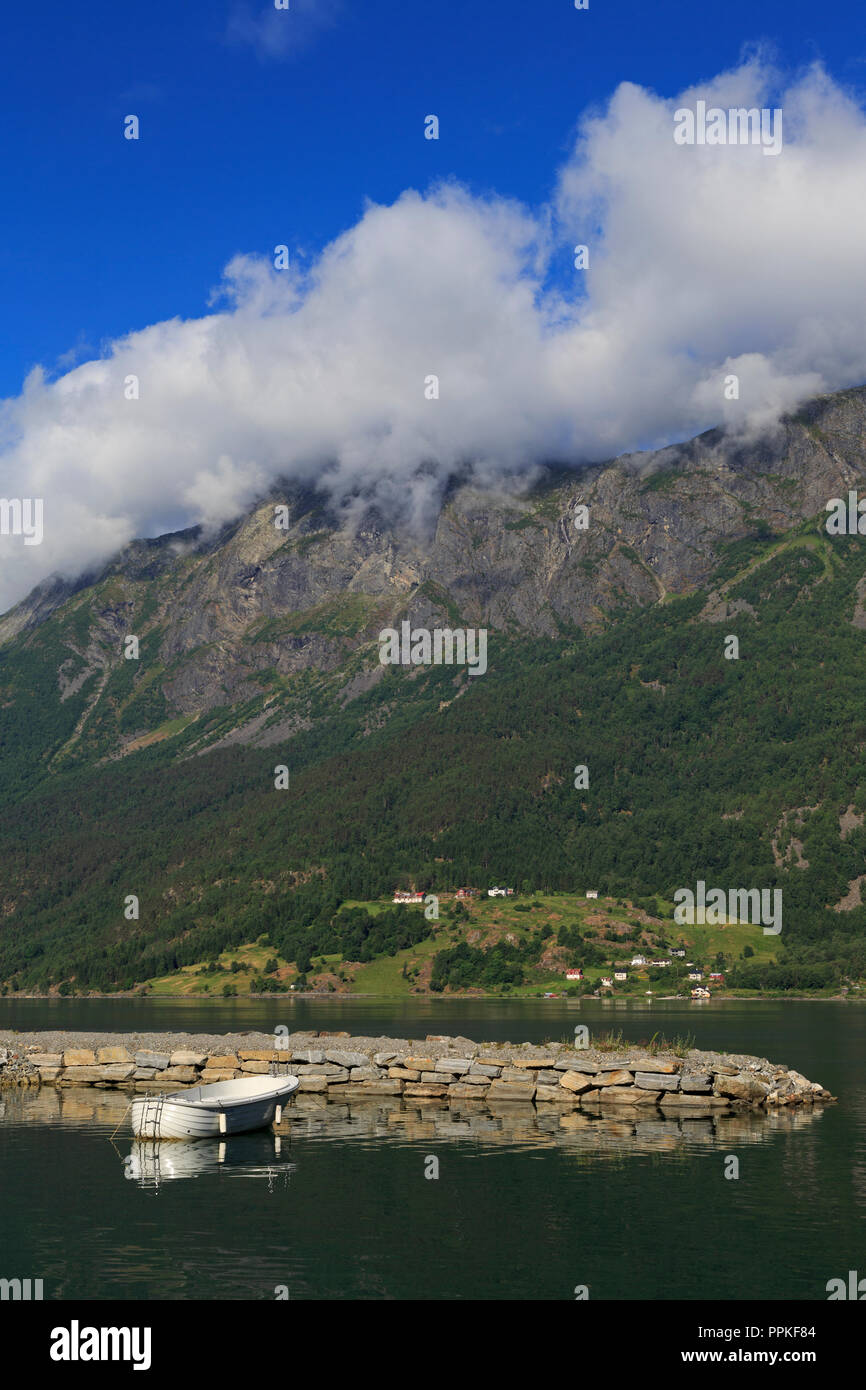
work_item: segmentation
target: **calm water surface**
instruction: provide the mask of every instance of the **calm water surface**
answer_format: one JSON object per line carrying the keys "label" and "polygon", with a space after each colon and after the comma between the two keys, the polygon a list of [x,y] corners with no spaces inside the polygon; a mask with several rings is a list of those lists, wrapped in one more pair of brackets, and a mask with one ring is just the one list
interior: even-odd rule
{"label": "calm water surface", "polygon": [[[697,1046],[756,1053],[799,1069],[840,1097],[836,1107],[769,1117],[632,1121],[545,1113],[548,1107],[414,1106],[389,1098],[323,1106],[312,1096],[274,1133],[236,1137],[225,1144],[134,1145],[123,1117],[128,1097],[105,1090],[0,1092],[0,1277],[43,1278],[46,1299],[272,1299],[281,1285],[291,1298],[573,1299],[575,1285],[589,1285],[591,1299],[826,1299],[826,1280],[866,1266],[866,1076],[866,1011],[843,1003],[771,1002],[656,1003],[552,1001],[351,999],[274,1001],[0,1001],[0,1028],[216,1032],[291,1026],[412,1037],[448,1032],[496,1042],[569,1038],[577,1022],[644,1041],[657,1032],[694,1035]],[[740,1179],[725,1180],[725,1157],[739,1157]],[[430,1157],[439,1160],[439,1179],[425,1179]]]}

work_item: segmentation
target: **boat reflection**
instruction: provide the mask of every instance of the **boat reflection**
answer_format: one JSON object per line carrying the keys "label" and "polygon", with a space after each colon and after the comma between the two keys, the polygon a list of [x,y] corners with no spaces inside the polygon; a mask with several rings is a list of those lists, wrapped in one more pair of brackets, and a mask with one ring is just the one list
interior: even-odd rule
{"label": "boat reflection", "polygon": [[277,1185],[286,1186],[295,1166],[288,1158],[288,1145],[278,1133],[262,1132],[235,1136],[225,1140],[158,1141],[136,1140],[123,1160],[124,1177],[144,1188],[157,1189],[163,1182],[212,1176],[224,1176],[266,1179],[271,1190]]}

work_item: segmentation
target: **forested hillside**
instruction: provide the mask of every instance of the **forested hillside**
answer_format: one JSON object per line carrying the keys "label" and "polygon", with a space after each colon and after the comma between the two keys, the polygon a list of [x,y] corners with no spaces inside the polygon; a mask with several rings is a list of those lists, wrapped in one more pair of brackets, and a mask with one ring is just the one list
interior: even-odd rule
{"label": "forested hillside", "polygon": [[[341,703],[324,677],[309,669],[298,677],[321,710],[265,746],[230,743],[202,752],[195,722],[125,755],[84,761],[62,754],[82,715],[93,673],[61,703],[56,698],[56,664],[64,609],[0,653],[6,802],[0,816],[0,978],[8,988],[120,989],[265,935],[283,959],[305,963],[312,951],[340,952],[348,961],[395,950],[428,932],[422,916],[399,913],[376,934],[341,904],[378,898],[398,884],[433,890],[508,881],[523,891],[598,889],[632,899],[656,893],[668,902],[679,886],[782,887],[785,919],[777,954],[790,965],[829,962],[838,980],[866,975],[866,909],[858,904],[866,841],[866,624],[858,597],[866,566],[862,537],[829,537],[817,516],[776,536],[766,524],[719,548],[711,582],[686,595],[622,613],[591,633],[560,619],[556,636],[502,629],[490,633],[488,673],[474,680],[451,668],[387,668]],[[376,647],[356,644],[349,659],[354,671],[376,670]],[[739,660],[723,656],[728,634],[739,638]],[[134,893],[141,916],[127,921],[123,902]],[[289,767],[289,788],[275,788],[275,767]],[[589,787],[575,789],[574,768],[587,766]]]}

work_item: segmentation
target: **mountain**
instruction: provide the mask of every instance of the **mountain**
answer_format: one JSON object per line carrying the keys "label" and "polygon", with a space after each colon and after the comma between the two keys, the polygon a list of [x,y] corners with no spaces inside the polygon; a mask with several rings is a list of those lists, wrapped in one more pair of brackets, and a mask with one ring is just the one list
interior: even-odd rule
{"label": "mountain", "polygon": [[[343,903],[376,899],[399,881],[425,887],[509,879],[531,889],[573,892],[589,880],[612,893],[663,896],[700,878],[727,886],[784,887],[787,919],[780,944],[791,963],[831,962],[839,977],[859,977],[866,910],[859,907],[866,699],[866,558],[861,537],[827,536],[825,503],[866,482],[866,387],[816,399],[765,438],[739,443],[714,430],[684,444],[583,469],[535,468],[533,486],[520,493],[455,481],[428,533],[406,533],[357,498],[338,516],[324,495],[284,486],[215,536],[191,531],[133,544],[92,576],[46,582],[0,620],[0,729],[4,774],[0,813],[0,978],[9,988],[126,986],[265,934],[288,962],[351,935]],[[489,667],[483,678],[451,666],[382,666],[376,637],[407,619],[417,628],[486,628]],[[122,907],[128,895],[140,897],[140,916],[127,921]],[[574,789],[575,765],[588,765],[589,789]],[[727,634],[739,636],[739,660],[724,659]],[[289,768],[289,789],[275,789],[275,767]],[[130,636],[138,639],[138,659],[125,658]]]}

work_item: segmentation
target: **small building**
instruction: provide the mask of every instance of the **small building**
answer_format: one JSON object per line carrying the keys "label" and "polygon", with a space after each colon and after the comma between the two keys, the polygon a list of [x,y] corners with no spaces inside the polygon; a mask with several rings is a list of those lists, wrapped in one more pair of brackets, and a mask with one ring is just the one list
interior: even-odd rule
{"label": "small building", "polygon": [[456,898],[459,900],[464,900],[473,898],[478,895],[478,890],[473,888],[458,888],[456,891]]}
{"label": "small building", "polygon": [[691,999],[708,999],[711,997],[709,989],[702,986],[697,986],[691,990]]}
{"label": "small building", "polygon": [[647,958],[641,954],[633,956],[631,963],[632,967],[643,967],[647,965]]}
{"label": "small building", "polygon": [[614,971],[614,979],[619,982],[626,982],[628,977],[626,969],[623,968],[619,968]]}
{"label": "small building", "polygon": [[598,890],[587,890],[584,896],[588,899],[597,899],[599,895]]}
{"label": "small building", "polygon": [[600,983],[604,987],[613,988],[613,980],[610,976],[601,977]]}
{"label": "small building", "polygon": [[583,979],[583,970],[579,968],[574,968],[566,970],[566,979],[572,981],[578,981]]}
{"label": "small building", "polygon": [[655,968],[665,968],[670,966],[672,962],[668,959],[656,959],[648,962],[649,966]]}
{"label": "small building", "polygon": [[514,889],[505,887],[493,887],[488,890],[488,896],[491,897],[510,896],[514,894]]}
{"label": "small building", "polygon": [[399,890],[398,888],[395,892],[392,900],[394,904],[424,904],[424,893],[411,890]]}
{"label": "small building", "polygon": [[703,978],[703,971],[698,969],[694,969],[690,971],[689,970],[688,979],[692,981],[701,981]]}
{"label": "small building", "polygon": [[686,954],[685,948],[673,948],[671,954],[675,957],[680,958],[684,958]]}
{"label": "small building", "polygon": [[720,972],[711,972],[709,975],[709,980],[711,983],[722,984],[724,983],[724,974]]}

